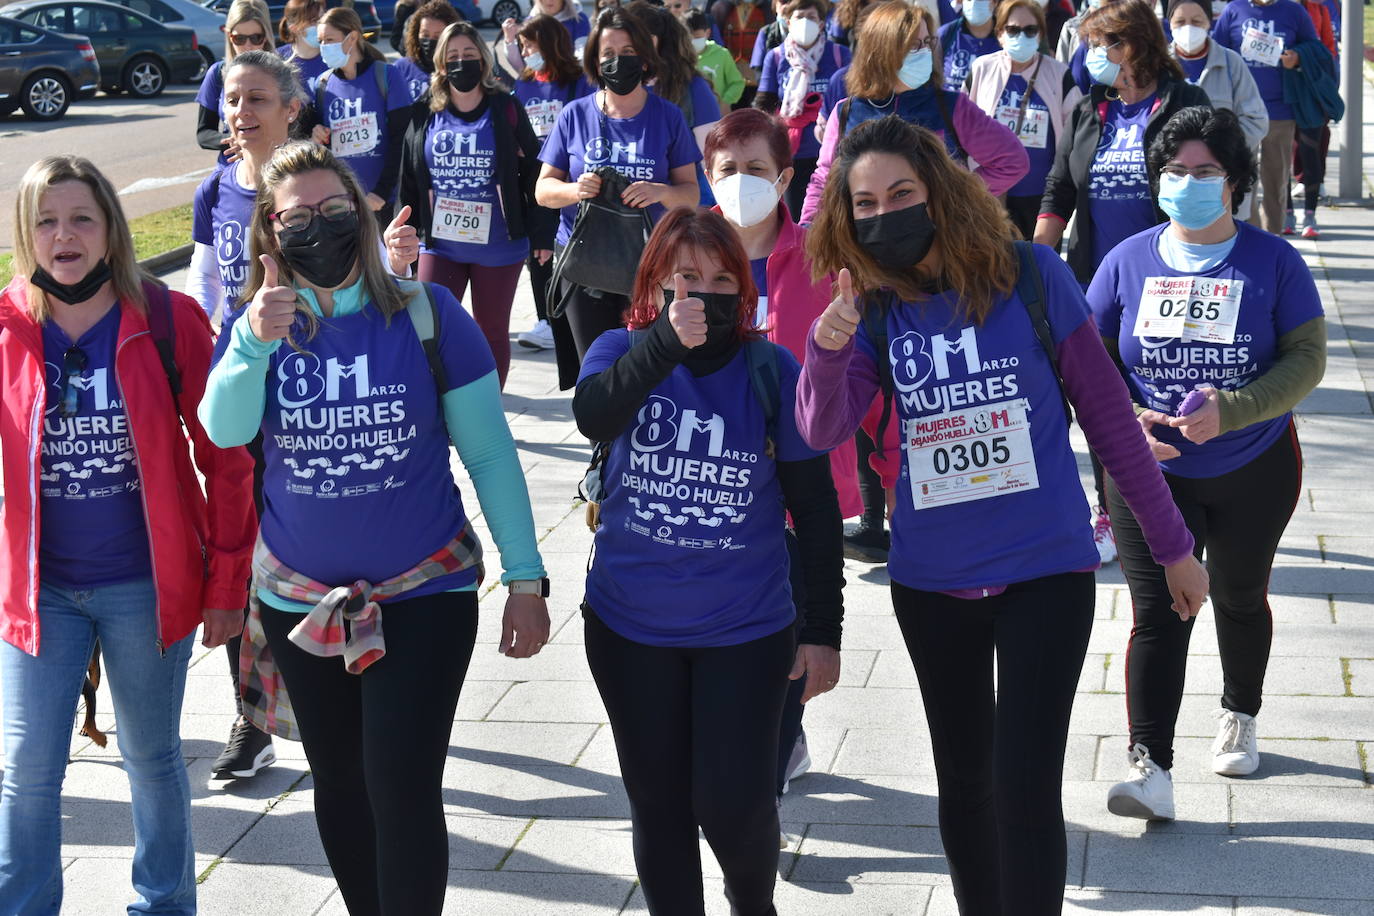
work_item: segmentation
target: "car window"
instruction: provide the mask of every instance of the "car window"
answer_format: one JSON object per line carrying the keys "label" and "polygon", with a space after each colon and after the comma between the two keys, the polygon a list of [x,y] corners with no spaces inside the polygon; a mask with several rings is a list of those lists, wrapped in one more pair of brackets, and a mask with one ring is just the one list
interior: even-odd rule
{"label": "car window", "polygon": [[62,7],[49,7],[24,12],[19,16],[21,20],[40,27],[52,29],[58,31],[71,31],[66,21],[67,10]]}
{"label": "car window", "polygon": [[182,21],[182,15],[168,5],[157,0],[126,0],[124,5],[161,23]]}
{"label": "car window", "polygon": [[14,31],[17,37],[14,40],[18,43],[32,43],[37,42],[43,37],[41,33],[31,29],[15,26]]}
{"label": "car window", "polygon": [[16,42],[16,28],[5,22],[0,22],[0,44],[12,44]]}
{"label": "car window", "polygon": [[122,15],[124,29],[135,30],[147,29],[150,25],[150,21],[131,13],[126,13]]}

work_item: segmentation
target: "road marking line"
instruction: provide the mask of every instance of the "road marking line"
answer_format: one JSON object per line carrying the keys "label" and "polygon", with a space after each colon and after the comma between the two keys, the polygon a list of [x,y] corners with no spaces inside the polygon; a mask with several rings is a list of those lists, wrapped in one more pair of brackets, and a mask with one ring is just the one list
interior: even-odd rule
{"label": "road marking line", "polygon": [[197,181],[212,172],[214,167],[207,167],[178,176],[159,178],[144,178],[136,181],[118,192],[120,196],[138,193],[162,188],[179,184]]}

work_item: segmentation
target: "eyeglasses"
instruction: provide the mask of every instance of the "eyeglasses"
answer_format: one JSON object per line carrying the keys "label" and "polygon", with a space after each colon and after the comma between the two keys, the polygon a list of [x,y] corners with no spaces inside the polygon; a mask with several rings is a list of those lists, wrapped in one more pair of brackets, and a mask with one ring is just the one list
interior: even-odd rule
{"label": "eyeglasses", "polygon": [[313,205],[300,205],[272,213],[270,219],[276,222],[285,230],[301,230],[308,227],[317,214],[327,221],[333,222],[341,220],[350,214],[356,212],[356,203],[351,194],[340,194],[328,197]]}
{"label": "eyeglasses", "polygon": [[910,50],[917,51],[924,49],[933,51],[937,46],[939,40],[935,37],[929,37],[916,40]]}
{"label": "eyeglasses", "polygon": [[246,45],[263,45],[267,39],[264,33],[247,34],[231,33],[229,37],[233,44],[238,47]]}
{"label": "eyeglasses", "polygon": [[1013,38],[1017,38],[1024,34],[1027,37],[1032,39],[1038,37],[1040,33],[1040,28],[1037,24],[1023,27],[1009,25],[1004,27],[1005,34]]}
{"label": "eyeglasses", "polygon": [[1118,40],[1109,44],[1105,44],[1095,41],[1089,41],[1087,46],[1091,49],[1100,49],[1109,51],[1122,43]]}
{"label": "eyeglasses", "polygon": [[1209,165],[1200,166],[1190,169],[1178,164],[1168,164],[1161,169],[1161,174],[1173,178],[1180,179],[1190,176],[1199,180],[1207,180],[1227,177],[1227,172],[1219,166]]}
{"label": "eyeglasses", "polygon": [[69,418],[74,416],[78,413],[79,389],[76,383],[81,377],[88,364],[86,354],[78,347],[72,346],[65,351],[63,358],[63,386],[61,398],[61,416]]}

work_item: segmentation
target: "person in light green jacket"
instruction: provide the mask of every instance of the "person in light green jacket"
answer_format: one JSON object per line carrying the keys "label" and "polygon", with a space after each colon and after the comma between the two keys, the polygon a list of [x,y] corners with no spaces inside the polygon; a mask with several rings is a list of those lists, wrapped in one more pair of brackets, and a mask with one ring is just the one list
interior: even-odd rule
{"label": "person in light green jacket", "polygon": [[711,23],[705,13],[693,7],[682,19],[692,36],[692,42],[698,56],[697,71],[710,82],[717,96],[723,111],[734,105],[742,96],[745,86],[745,82],[729,51],[710,39]]}

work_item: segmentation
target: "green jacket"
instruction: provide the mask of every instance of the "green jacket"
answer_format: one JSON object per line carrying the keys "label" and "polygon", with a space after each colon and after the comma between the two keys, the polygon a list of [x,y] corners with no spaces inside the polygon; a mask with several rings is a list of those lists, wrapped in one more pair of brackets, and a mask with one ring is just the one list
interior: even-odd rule
{"label": "green jacket", "polygon": [[711,84],[723,107],[730,106],[739,101],[743,93],[745,82],[729,51],[715,42],[708,40],[699,55],[697,69]]}

